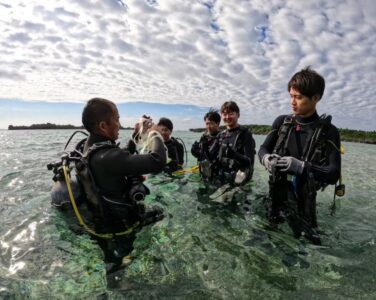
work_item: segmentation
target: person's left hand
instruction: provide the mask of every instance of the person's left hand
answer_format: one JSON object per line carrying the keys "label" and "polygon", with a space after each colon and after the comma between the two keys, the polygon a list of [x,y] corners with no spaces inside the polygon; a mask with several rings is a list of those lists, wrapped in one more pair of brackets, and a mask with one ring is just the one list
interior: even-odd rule
{"label": "person's left hand", "polygon": [[279,170],[281,172],[285,172],[292,175],[300,175],[303,173],[304,167],[304,162],[296,158],[289,156],[286,156],[279,158],[276,164],[276,166]]}

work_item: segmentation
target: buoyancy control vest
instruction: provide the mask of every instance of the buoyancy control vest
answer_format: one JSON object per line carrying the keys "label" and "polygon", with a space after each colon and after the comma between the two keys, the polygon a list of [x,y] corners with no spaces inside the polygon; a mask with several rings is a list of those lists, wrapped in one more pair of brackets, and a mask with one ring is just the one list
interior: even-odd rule
{"label": "buoyancy control vest", "polygon": [[[97,185],[90,167],[90,159],[96,152],[106,149],[117,148],[118,146],[108,141],[96,143],[89,147],[85,146],[82,157],[75,163],[77,177],[82,186],[85,193],[87,204],[97,222],[109,223],[120,222],[126,226],[131,226],[133,222],[142,219],[145,209],[143,202],[146,195],[150,193],[149,189],[143,184],[143,177],[138,177],[128,176],[124,178],[125,186],[121,194],[117,198],[112,197]],[[108,223],[107,225],[111,227]]]}
{"label": "buoyancy control vest", "polygon": [[200,173],[202,177],[205,181],[209,181],[212,179],[213,171],[212,173],[213,165],[210,159],[209,150],[210,148],[216,140],[216,138],[219,133],[218,131],[215,135],[212,135],[208,133],[203,134],[197,144],[196,149],[191,148],[193,149],[191,153],[195,152],[195,154],[194,154],[197,158]]}
{"label": "buoyancy control vest", "polygon": [[[132,233],[136,227],[152,223],[163,218],[163,214],[158,215],[154,214],[162,211],[154,210],[144,210],[144,204],[142,200],[149,192],[148,188],[142,183],[144,177],[128,176],[125,179],[126,187],[124,195],[124,199],[115,199],[108,197],[100,190],[96,184],[89,164],[91,156],[97,151],[102,149],[118,147],[118,146],[109,142],[96,143],[90,148],[87,147],[87,138],[83,139],[75,146],[74,150],[69,152],[66,150],[68,145],[76,133],[80,133],[87,134],[81,131],[75,131],[70,138],[67,143],[60,161],[47,164],[47,169],[53,171],[53,181],[55,182],[51,192],[51,204],[58,209],[65,211],[73,209],[79,223],[87,232],[96,237],[106,239],[111,239],[118,236],[124,236]],[[132,214],[136,216],[142,222],[127,222],[126,215],[122,213],[121,207],[132,207]],[[115,212],[119,211],[121,220],[120,226],[110,226],[119,224],[116,219],[111,219],[110,212]],[[88,216],[84,207],[78,208],[80,204],[85,204],[90,212]],[[71,178],[72,170],[76,175],[77,181]],[[94,223],[95,229],[86,223]],[[81,214],[85,212],[85,217]],[[70,165],[73,161],[74,166]]]}
{"label": "buoyancy control vest", "polygon": [[[329,115],[323,114],[318,119],[314,128],[309,130],[304,147],[299,142],[297,144],[299,155],[298,159],[307,162],[307,167],[310,169],[311,164],[315,164],[323,167],[328,161],[329,153],[332,151],[336,151],[340,153],[340,149],[328,138],[328,132],[332,117]],[[288,144],[293,130],[297,131],[301,131],[301,124],[291,115],[287,115],[285,118],[283,123],[279,129],[277,141],[273,150],[273,153],[283,156],[290,155],[288,152]],[[316,190],[321,188],[325,188],[328,184],[314,180],[312,173],[308,170],[308,177],[314,185]],[[344,187],[344,186],[340,183]]]}
{"label": "buoyancy control vest", "polygon": [[252,175],[253,171],[253,165],[249,168],[245,168],[240,165],[235,158],[231,158],[230,152],[244,154],[244,136],[248,131],[248,129],[244,127],[240,127],[237,131],[233,132],[226,130],[219,133],[217,138],[218,140],[218,154],[216,162],[216,166],[214,166],[214,170],[219,176],[223,182],[240,185],[244,184]]}
{"label": "buoyancy control vest", "polygon": [[182,169],[182,167],[184,163],[184,154],[186,151],[185,146],[181,139],[172,137],[169,141],[165,142],[165,145],[167,149],[168,157],[168,161],[165,168],[165,171],[170,174],[178,170]]}

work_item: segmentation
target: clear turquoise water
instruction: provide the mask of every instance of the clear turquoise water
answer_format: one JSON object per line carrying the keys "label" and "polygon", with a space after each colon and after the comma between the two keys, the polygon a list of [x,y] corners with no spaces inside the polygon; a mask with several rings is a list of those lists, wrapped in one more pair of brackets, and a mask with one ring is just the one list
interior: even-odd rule
{"label": "clear turquoise water", "polygon": [[[212,202],[208,196],[214,191],[207,191],[196,174],[187,174],[173,180],[161,175],[149,177],[147,183],[153,193],[147,198],[147,203],[157,203],[166,210],[167,217],[155,225],[146,227],[138,234],[131,260],[126,269],[107,276],[100,247],[85,234],[79,235],[72,232],[67,224],[75,219],[68,219],[50,206],[51,172],[46,169],[46,164],[59,159],[59,154],[72,132],[68,130],[54,131],[0,131],[0,270],[0,299],[244,299],[376,299],[376,244],[376,145],[345,143],[346,153],[343,157],[343,175],[346,186],[346,196],[337,201],[337,209],[334,216],[330,216],[333,188],[329,188],[318,196],[318,218],[320,230],[324,231],[323,246],[313,246],[303,240],[294,239],[288,226],[284,225],[277,231],[267,229],[264,209],[262,202],[267,193],[267,173],[257,161],[253,182],[247,186],[247,192],[233,205],[225,206]],[[188,150],[199,134],[188,132],[176,132],[186,143]],[[120,143],[124,144],[130,132],[121,131]],[[195,165],[195,160],[189,155],[188,166]],[[256,136],[257,146],[263,141],[264,136]]]}

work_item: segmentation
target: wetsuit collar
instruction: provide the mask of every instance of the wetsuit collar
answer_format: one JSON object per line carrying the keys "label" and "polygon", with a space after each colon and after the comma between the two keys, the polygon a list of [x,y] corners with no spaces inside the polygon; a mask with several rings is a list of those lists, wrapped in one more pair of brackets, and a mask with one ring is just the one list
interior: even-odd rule
{"label": "wetsuit collar", "polygon": [[[88,144],[91,145],[95,144],[96,143],[102,142],[109,141],[109,139],[103,136],[93,133],[91,133],[88,140]],[[115,144],[114,140],[113,142],[112,140],[111,143]]]}
{"label": "wetsuit collar", "polygon": [[311,123],[319,119],[319,116],[316,110],[311,116],[307,117],[295,116],[295,118],[298,123],[305,124]]}
{"label": "wetsuit collar", "polygon": [[211,134],[207,131],[205,132],[206,136],[212,137],[216,137],[220,131],[216,131],[215,133]]}
{"label": "wetsuit collar", "polygon": [[229,129],[226,128],[227,133],[228,132],[232,132],[231,133],[239,130],[240,129],[240,125],[237,126],[237,127]]}

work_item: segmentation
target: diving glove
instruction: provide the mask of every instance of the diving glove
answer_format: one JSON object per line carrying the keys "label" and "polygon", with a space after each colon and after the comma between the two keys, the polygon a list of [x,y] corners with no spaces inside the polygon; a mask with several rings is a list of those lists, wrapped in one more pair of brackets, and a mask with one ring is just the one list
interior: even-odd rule
{"label": "diving glove", "polygon": [[289,156],[285,156],[280,158],[279,158],[276,164],[276,166],[279,170],[281,172],[285,172],[292,175],[300,175],[303,173],[304,167],[304,161],[302,161],[296,158]]}
{"label": "diving glove", "polygon": [[277,160],[281,157],[277,154],[265,154],[263,157],[261,163],[265,166],[269,173],[272,173],[273,166],[275,166],[277,162]]}

